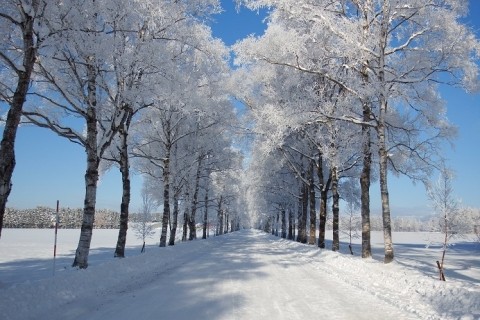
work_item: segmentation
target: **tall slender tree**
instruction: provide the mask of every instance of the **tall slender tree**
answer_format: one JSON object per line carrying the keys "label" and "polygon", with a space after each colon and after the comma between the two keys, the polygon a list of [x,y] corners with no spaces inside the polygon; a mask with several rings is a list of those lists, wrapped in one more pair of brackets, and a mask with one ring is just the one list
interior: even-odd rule
{"label": "tall slender tree", "polygon": [[8,111],[5,122],[2,139],[0,143],[0,238],[3,227],[4,216],[8,197],[12,189],[12,177],[16,163],[15,156],[15,140],[22,113],[23,107],[26,100],[38,51],[42,41],[47,35],[40,33],[40,27],[44,22],[43,12],[49,9],[44,2],[36,0],[27,1],[13,0],[7,0],[2,3],[0,13],[0,102],[8,104]]}

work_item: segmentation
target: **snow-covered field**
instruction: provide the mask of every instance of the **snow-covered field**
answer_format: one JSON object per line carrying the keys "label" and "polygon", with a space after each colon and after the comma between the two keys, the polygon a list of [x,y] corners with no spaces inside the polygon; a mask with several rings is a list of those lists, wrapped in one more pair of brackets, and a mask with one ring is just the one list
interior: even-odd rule
{"label": "snow-covered field", "polygon": [[438,281],[435,261],[440,258],[440,245],[425,245],[440,239],[441,235],[424,233],[394,233],[396,261],[385,266],[381,261],[383,246],[380,233],[374,232],[372,236],[374,259],[364,260],[358,257],[360,251],[359,240],[355,239],[354,256],[349,255],[347,244],[342,242],[341,254],[274,237],[256,230],[244,230],[223,236],[179,244],[173,247],[157,248],[158,234],[148,241],[146,254],[140,254],[140,242],[130,233],[127,242],[127,259],[114,259],[113,254],[118,230],[94,230],[88,270],[70,269],[80,230],[58,230],[56,270],[53,276],[53,230],[25,229],[4,229],[0,241],[0,314],[3,319],[278,319],[480,319],[480,245],[476,241],[458,240],[448,249],[446,260],[446,282]]}

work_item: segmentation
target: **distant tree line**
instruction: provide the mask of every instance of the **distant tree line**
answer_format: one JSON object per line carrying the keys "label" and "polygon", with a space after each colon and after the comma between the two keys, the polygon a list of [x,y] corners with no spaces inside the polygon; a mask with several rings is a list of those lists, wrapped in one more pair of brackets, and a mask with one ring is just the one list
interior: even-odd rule
{"label": "distant tree line", "polygon": [[[395,232],[442,232],[443,225],[443,221],[441,216],[437,214],[429,216],[402,216],[392,217],[392,230]],[[480,208],[461,208],[455,218],[455,225],[454,229],[463,234],[478,234],[480,229]],[[286,221],[282,228],[281,215],[280,211],[279,214],[271,214],[269,218],[261,225],[262,229],[275,235],[280,236],[283,234],[287,235],[290,227]],[[346,234],[353,230],[354,237],[361,237],[361,219],[357,214],[351,219],[349,215],[340,216],[339,223],[339,234]],[[371,215],[370,220],[371,231],[383,231],[382,217],[379,215]],[[326,230],[333,230],[333,219],[328,217],[326,223]],[[293,237],[285,237],[291,239],[295,238],[293,233]],[[292,229],[296,228],[292,224]]]}
{"label": "distant tree line", "polygon": [[[7,208],[6,211],[4,225],[5,228],[53,228],[55,225],[55,209],[43,206],[39,206],[31,209],[23,209]],[[224,218],[221,225],[217,221],[217,213],[210,218],[197,225],[198,228],[204,228],[205,237],[208,237],[209,230],[214,230],[215,235],[218,235],[235,231],[240,229],[240,221],[235,215],[231,215],[227,212],[223,214]],[[83,208],[67,208],[59,209],[59,223],[58,227],[64,229],[80,229],[82,224]],[[95,216],[95,220],[93,225],[95,229],[112,229],[119,228],[120,213],[112,210],[104,209],[96,210]],[[150,226],[154,226],[157,222],[161,227],[161,212],[151,213],[147,218],[141,213],[131,213],[129,221],[135,224],[143,223]],[[180,225],[184,225],[183,216],[180,217]]]}
{"label": "distant tree line", "polygon": [[[39,206],[32,209],[21,209],[7,208],[5,215],[4,226],[6,228],[52,228],[55,224],[55,209],[43,206]],[[79,208],[67,208],[59,209],[59,228],[68,229],[77,229],[81,228],[83,215],[83,209]],[[112,210],[104,209],[96,211],[94,224],[94,228],[99,229],[109,229],[118,228],[119,222],[119,213]]]}

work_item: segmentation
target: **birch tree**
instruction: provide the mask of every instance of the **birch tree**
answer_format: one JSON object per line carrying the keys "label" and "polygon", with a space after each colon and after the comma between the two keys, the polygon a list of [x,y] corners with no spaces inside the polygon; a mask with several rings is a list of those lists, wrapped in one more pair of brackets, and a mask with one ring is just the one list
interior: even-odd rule
{"label": "birch tree", "polygon": [[[38,52],[44,38],[48,36],[43,28],[44,21],[44,11],[50,9],[44,2],[35,0],[28,1],[12,0],[5,0],[0,9],[0,101],[0,123],[4,122],[3,135],[0,144],[0,238],[2,229],[7,200],[12,188],[11,180],[15,166],[15,139],[23,108],[30,86],[32,75]],[[6,115],[2,114],[7,110]]]}
{"label": "birch tree", "polygon": [[109,82],[106,78],[111,70],[109,66],[110,58],[108,47],[113,45],[114,36],[109,31],[113,29],[112,20],[109,16],[111,8],[105,3],[87,1],[82,3],[63,3],[57,7],[56,20],[50,19],[49,29],[56,35],[50,38],[50,51],[41,57],[38,66],[38,81],[42,83],[42,91],[38,90],[36,94],[45,103],[39,106],[33,105],[23,112],[31,122],[41,127],[45,127],[85,148],[87,159],[87,167],[85,175],[85,184],[86,188],[82,228],[73,266],[85,269],[88,265],[88,258],[95,212],[96,196],[100,160],[120,127],[125,121],[126,109],[110,100],[101,84]]}
{"label": "birch tree", "polygon": [[444,268],[445,255],[450,241],[453,237],[457,236],[462,233],[462,229],[458,227],[458,217],[459,211],[458,202],[453,193],[452,178],[452,172],[445,168],[441,172],[440,176],[436,182],[428,186],[428,191],[427,193],[432,205],[439,217],[441,231],[444,237],[442,244],[442,253],[440,261],[436,262],[439,270],[440,280],[445,281]]}

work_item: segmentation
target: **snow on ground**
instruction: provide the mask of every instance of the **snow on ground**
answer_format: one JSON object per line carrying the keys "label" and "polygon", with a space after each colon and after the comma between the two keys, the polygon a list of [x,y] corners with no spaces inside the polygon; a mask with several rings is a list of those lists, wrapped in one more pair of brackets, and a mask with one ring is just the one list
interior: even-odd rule
{"label": "snow on ground", "polygon": [[[88,270],[78,270],[70,268],[79,234],[79,230],[59,230],[58,255],[55,273],[53,277],[53,230],[4,229],[0,241],[0,310],[3,319],[154,319],[298,319],[311,318],[336,319],[480,319],[480,249],[478,243],[458,241],[447,251],[447,282],[438,281],[434,262],[440,257],[438,246],[426,248],[425,244],[437,235],[417,233],[394,233],[396,261],[385,266],[382,262],[382,244],[379,232],[372,235],[374,259],[362,260],[359,256],[358,238],[354,246],[355,256],[344,253],[336,253],[272,236],[256,230],[244,230],[223,236],[179,244],[172,247],[156,248],[157,236],[151,240],[145,254],[140,254],[140,242],[129,236],[126,259],[112,259],[118,230],[94,230]],[[347,245],[342,242],[342,252],[348,252]]]}

